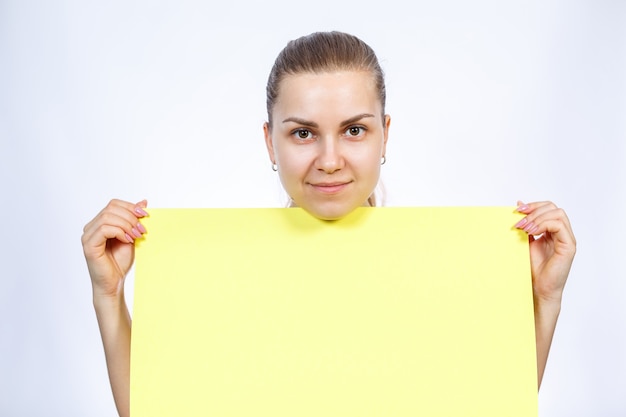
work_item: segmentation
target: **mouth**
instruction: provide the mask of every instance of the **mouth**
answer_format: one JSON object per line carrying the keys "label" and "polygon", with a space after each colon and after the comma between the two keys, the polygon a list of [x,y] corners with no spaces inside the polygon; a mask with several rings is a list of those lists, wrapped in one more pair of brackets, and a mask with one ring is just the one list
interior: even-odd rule
{"label": "mouth", "polygon": [[340,182],[318,183],[309,183],[315,190],[324,194],[328,194],[330,195],[339,193],[347,187],[352,181],[346,182]]}

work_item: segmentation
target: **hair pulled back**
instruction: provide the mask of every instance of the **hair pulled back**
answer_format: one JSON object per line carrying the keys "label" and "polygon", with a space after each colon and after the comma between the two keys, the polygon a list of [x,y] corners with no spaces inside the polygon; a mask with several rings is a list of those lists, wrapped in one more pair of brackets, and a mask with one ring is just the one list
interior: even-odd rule
{"label": "hair pulled back", "polygon": [[374,51],[364,42],[355,36],[341,32],[333,31],[331,32],[316,32],[289,42],[285,48],[278,55],[269,76],[266,89],[266,101],[269,127],[272,128],[272,111],[278,96],[280,84],[285,76],[306,73],[320,73],[350,70],[351,71],[367,71],[372,74],[381,103],[383,115],[385,111],[386,91],[383,72]]}

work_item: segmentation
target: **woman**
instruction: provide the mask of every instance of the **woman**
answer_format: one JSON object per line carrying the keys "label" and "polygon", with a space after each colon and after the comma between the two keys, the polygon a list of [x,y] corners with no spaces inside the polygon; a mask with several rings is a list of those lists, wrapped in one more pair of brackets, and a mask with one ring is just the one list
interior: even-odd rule
{"label": "woman", "polygon": [[[376,206],[374,191],[379,179],[380,165],[384,162],[390,119],[385,113],[385,87],[382,70],[372,49],[354,36],[336,32],[312,34],[290,42],[279,55],[270,74],[267,87],[268,121],[263,128],[270,160],[294,206],[301,207],[316,217],[328,220],[339,219],[362,205]],[[124,279],[133,261],[134,250],[133,241],[146,232],[139,220],[146,215],[146,201],[135,203],[113,200],[85,227],[82,242],[93,287],[93,299],[104,346],[111,385],[119,414],[126,417],[129,412],[129,384],[131,319],[124,298]],[[538,379],[541,383],[553,334],[560,309],[561,296],[574,255],[576,243],[565,211],[548,202],[524,204],[518,201],[518,210],[526,215],[516,226],[529,234],[535,310]]]}

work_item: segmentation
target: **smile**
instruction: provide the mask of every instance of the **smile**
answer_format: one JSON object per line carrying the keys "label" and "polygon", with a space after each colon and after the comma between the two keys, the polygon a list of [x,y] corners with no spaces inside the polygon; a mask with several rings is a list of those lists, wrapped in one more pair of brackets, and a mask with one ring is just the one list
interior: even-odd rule
{"label": "smile", "polygon": [[324,194],[338,194],[348,186],[352,182],[350,181],[348,182],[343,182],[321,183],[313,183],[309,184],[316,190]]}

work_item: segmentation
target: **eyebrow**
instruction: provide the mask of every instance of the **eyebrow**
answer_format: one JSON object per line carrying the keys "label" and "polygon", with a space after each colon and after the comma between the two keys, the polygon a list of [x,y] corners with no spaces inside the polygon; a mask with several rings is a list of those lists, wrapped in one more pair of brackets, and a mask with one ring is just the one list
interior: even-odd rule
{"label": "eyebrow", "polygon": [[[320,127],[316,122],[310,121],[297,117],[290,117],[282,121],[284,122],[282,123],[293,122],[304,126],[316,128]],[[340,123],[340,126],[345,126],[356,122],[364,118],[375,117],[373,114],[367,113],[362,113],[345,120]]]}

